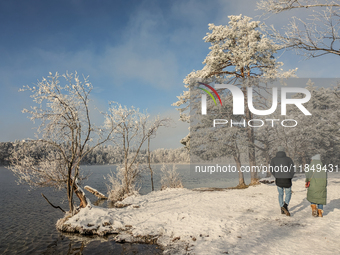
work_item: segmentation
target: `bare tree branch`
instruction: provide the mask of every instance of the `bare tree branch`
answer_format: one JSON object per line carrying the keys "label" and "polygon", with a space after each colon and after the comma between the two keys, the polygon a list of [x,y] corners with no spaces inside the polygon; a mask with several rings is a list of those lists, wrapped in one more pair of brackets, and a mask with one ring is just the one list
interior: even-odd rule
{"label": "bare tree branch", "polygon": [[303,12],[309,13],[308,18],[291,17],[290,22],[284,29],[284,32],[279,32],[272,27],[268,28],[268,32],[281,46],[281,48],[290,49],[295,49],[297,53],[301,54],[307,58],[311,58],[318,57],[329,54],[340,55],[340,38],[339,34],[340,24],[340,1],[316,0],[263,0],[258,3],[258,9],[262,10],[266,13],[278,13],[289,10],[299,8],[306,8],[304,9],[314,8],[310,11],[307,10]]}
{"label": "bare tree branch", "polygon": [[63,213],[67,213],[59,206],[54,206],[43,194],[42,192],[41,194],[46,201],[53,207],[57,209],[59,208]]}

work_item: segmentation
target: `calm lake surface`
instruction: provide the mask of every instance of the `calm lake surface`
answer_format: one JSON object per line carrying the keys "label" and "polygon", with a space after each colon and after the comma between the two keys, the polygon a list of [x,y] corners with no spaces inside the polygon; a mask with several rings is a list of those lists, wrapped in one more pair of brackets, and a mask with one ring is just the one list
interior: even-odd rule
{"label": "calm lake surface", "polygon": [[[110,254],[161,254],[162,252],[157,245],[129,244],[118,244],[113,241],[113,235],[105,238],[95,237],[86,237],[75,234],[65,234],[56,230],[55,224],[58,219],[63,217],[63,213],[58,209],[52,208],[44,199],[41,195],[42,192],[54,205],[58,205],[67,210],[68,208],[66,194],[66,190],[56,191],[50,188],[39,188],[31,191],[27,185],[16,185],[17,178],[13,175],[11,171],[3,167],[0,167],[0,254]],[[185,188],[191,189],[201,187],[215,187],[222,188],[236,186],[238,183],[238,173],[214,173],[216,174],[203,173],[194,175],[190,174],[190,164],[185,165],[177,165],[179,175]],[[117,168],[113,165],[105,165],[97,166],[81,166],[85,173],[91,173],[88,179],[83,182],[82,186],[88,185],[106,194],[107,190],[105,177]],[[146,172],[142,175],[141,182],[140,194],[146,194],[151,191],[150,173]],[[153,165],[154,173],[154,182],[155,190],[160,190],[160,171],[161,165]],[[97,198],[93,195],[85,191],[92,203],[96,204]],[[250,182],[250,177],[249,173],[245,173],[246,184]],[[107,208],[108,204],[105,202],[99,205]]]}

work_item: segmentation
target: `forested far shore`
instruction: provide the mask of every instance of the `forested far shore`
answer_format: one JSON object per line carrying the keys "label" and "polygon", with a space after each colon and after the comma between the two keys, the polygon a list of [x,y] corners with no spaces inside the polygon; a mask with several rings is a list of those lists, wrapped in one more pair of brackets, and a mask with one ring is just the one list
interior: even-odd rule
{"label": "forested far shore", "polygon": [[[96,148],[84,157],[81,163],[84,165],[89,164],[119,164],[123,162],[124,156],[123,151],[118,150],[114,147],[110,145],[103,145]],[[189,154],[187,150],[183,147],[181,148],[171,149],[167,149],[161,148],[151,151],[150,156],[151,163],[190,163]],[[24,142],[0,142],[0,166],[7,166],[10,164],[9,159],[11,152],[15,146],[22,146]],[[30,151],[38,159],[42,158],[46,156],[46,147],[35,146],[35,148]],[[138,161],[141,163],[147,163],[147,151],[148,150],[144,149],[139,152],[138,157]]]}

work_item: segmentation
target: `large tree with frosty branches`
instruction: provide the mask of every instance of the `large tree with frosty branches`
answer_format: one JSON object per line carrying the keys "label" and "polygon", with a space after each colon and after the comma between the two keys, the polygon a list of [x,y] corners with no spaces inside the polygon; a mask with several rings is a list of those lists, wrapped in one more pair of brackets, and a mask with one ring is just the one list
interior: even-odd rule
{"label": "large tree with frosty branches", "polygon": [[[46,80],[45,77],[34,86],[25,86],[22,90],[27,90],[31,92],[33,100],[38,106],[31,107],[31,109],[24,109],[23,112],[29,114],[32,121],[36,121],[40,124],[37,130],[36,139],[26,141],[16,145],[13,150],[10,157],[11,164],[10,168],[18,177],[20,182],[25,182],[34,187],[54,187],[60,189],[66,187],[70,214],[75,214],[75,209],[73,195],[74,193],[80,200],[80,208],[85,207],[88,203],[86,196],[78,184],[78,180],[81,176],[80,166],[82,159],[96,148],[110,139],[115,128],[120,124],[109,120],[112,118],[106,118],[106,123],[102,126],[96,126],[91,119],[90,108],[90,100],[89,95],[93,88],[87,77],[80,79],[77,73],[67,73],[61,76],[57,73],[53,76],[51,72]],[[38,159],[34,153],[34,150],[44,151],[43,156]],[[62,85],[60,79],[64,80]]]}
{"label": "large tree with frosty branches", "polygon": [[[281,67],[284,63],[278,62],[274,55],[278,51],[278,46],[261,32],[261,25],[259,21],[253,21],[250,17],[239,15],[228,16],[230,20],[227,26],[219,25],[209,24],[209,28],[212,32],[207,34],[203,39],[211,44],[209,53],[203,62],[204,66],[201,70],[193,71],[184,79],[185,87],[189,89],[197,86],[197,81],[208,83],[213,82],[239,84],[244,94],[245,101],[247,101],[246,87],[255,84],[256,78],[271,78],[288,77],[294,73],[294,71],[282,72]],[[187,111],[191,105],[192,96],[188,90],[178,97],[179,100],[173,105],[179,106],[180,116],[181,120],[190,122],[190,115]],[[249,164],[251,168],[256,165],[255,154],[255,136],[253,127],[247,126],[246,131],[247,136]],[[245,121],[248,122],[253,117],[246,103],[245,108]],[[257,172],[251,172],[251,184],[257,183]]]}
{"label": "large tree with frosty branches", "polygon": [[288,15],[293,10],[301,10],[302,17],[291,16],[289,23],[283,28],[283,32],[278,31],[273,27],[267,31],[270,31],[273,37],[282,48],[291,49],[295,49],[297,53],[301,54],[307,58],[317,57],[329,54],[340,55],[340,38],[339,34],[340,24],[340,0],[262,0],[257,3],[258,9],[264,11],[264,15],[273,14],[278,14],[283,12]]}

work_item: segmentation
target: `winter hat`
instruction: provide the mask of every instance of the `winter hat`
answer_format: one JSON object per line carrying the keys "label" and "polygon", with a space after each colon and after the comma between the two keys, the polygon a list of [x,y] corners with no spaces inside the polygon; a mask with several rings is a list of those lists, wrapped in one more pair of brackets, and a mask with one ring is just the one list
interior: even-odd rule
{"label": "winter hat", "polygon": [[285,152],[285,148],[283,146],[279,146],[278,148],[278,152],[279,151]]}
{"label": "winter hat", "polygon": [[317,154],[313,156],[312,159],[313,160],[321,160],[321,158],[320,154]]}

